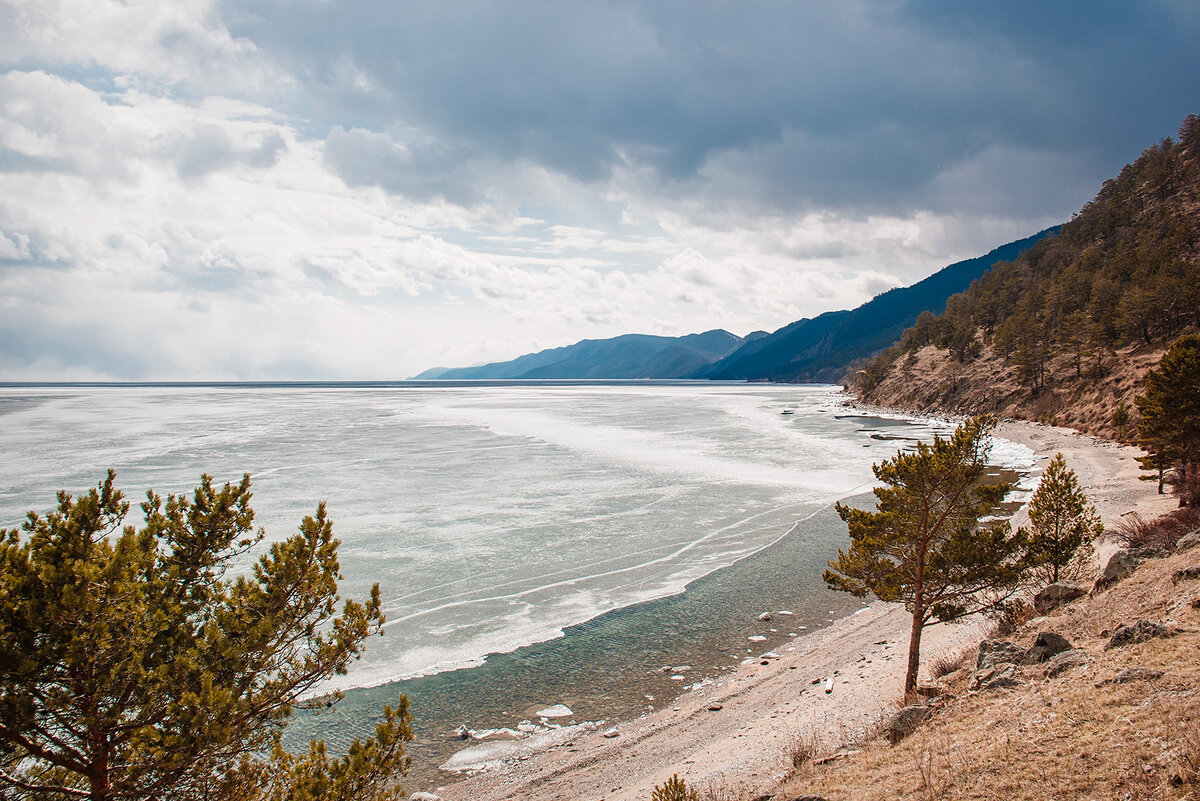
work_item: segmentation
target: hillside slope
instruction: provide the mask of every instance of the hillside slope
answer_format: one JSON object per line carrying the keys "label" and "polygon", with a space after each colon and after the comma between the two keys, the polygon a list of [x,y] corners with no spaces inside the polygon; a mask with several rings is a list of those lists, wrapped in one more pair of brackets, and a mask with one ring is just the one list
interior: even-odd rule
{"label": "hillside slope", "polygon": [[951,264],[912,286],[893,289],[852,310],[835,311],[794,322],[769,335],[743,345],[729,355],[697,372],[693,377],[732,380],[765,380],[799,382],[821,381],[836,382],[841,380],[848,366],[857,360],[875,355],[896,341],[904,330],[915,322],[922,312],[942,313],[949,297],[964,290],[996,263],[1013,259],[1056,229],[1051,228],[1029,237],[999,247],[983,256]]}
{"label": "hillside slope", "polygon": [[1117,431],[1111,415],[1122,403],[1131,409],[1146,372],[1177,337],[1200,329],[1200,118],[1190,115],[1181,126],[1178,142],[1168,139],[1146,151],[1101,190],[1058,234],[1042,241],[1011,263],[998,266],[948,301],[945,315],[923,317],[901,335],[900,341],[851,377],[849,384],[863,400],[915,410],[988,411],[1027,419],[1053,421],[1112,439],[1130,435],[1132,424]]}
{"label": "hillside slope", "polygon": [[[940,798],[1019,801],[1049,799],[1195,799],[1200,791],[1200,703],[1197,698],[1200,664],[1195,658],[1200,640],[1200,553],[1196,548],[1169,557],[1146,560],[1129,579],[1028,623],[1004,638],[1024,649],[1043,631],[1063,635],[1077,651],[1076,666],[1050,677],[1042,664],[1018,668],[1014,686],[968,691],[968,677],[976,665],[974,651],[962,651],[961,667],[936,682],[946,704],[930,720],[896,746],[879,739],[836,759],[802,765],[773,798],[819,797],[847,801]],[[1109,644],[1118,628],[1139,620],[1164,621],[1180,633],[1115,647]]]}

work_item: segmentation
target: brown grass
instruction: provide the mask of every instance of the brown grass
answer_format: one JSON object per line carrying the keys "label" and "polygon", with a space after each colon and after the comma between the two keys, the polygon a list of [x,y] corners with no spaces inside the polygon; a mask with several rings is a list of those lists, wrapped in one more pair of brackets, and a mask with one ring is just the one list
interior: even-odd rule
{"label": "brown grass", "polygon": [[960,651],[950,651],[934,658],[928,665],[928,671],[931,678],[936,681],[956,672],[968,662],[968,653]]}
{"label": "brown grass", "polygon": [[1184,507],[1148,520],[1136,513],[1126,515],[1112,528],[1112,535],[1117,541],[1129,548],[1156,547],[1173,550],[1177,541],[1200,524],[1200,508],[1192,507]]}
{"label": "brown grass", "polygon": [[[965,688],[967,671],[947,674],[946,682],[959,697],[926,725],[894,747],[880,741],[841,761],[811,766],[780,788],[776,795],[785,799],[807,793],[841,801],[876,799],[1003,799],[1007,801],[1043,801],[1054,799],[1200,800],[1200,611],[1191,606],[1200,595],[1200,580],[1173,584],[1172,572],[1200,562],[1200,553],[1193,551],[1145,563],[1130,579],[1090,598],[1084,599],[1015,632],[1011,639],[1026,644],[1041,630],[1055,630],[1089,653],[1091,662],[1052,679],[1042,678],[1040,667],[1023,668],[1021,687],[967,694]],[[1117,625],[1141,618],[1171,620],[1186,630],[1177,636],[1105,651],[1104,645]],[[1165,671],[1160,679],[1116,685],[1098,683],[1133,665]]]}
{"label": "brown grass", "polygon": [[793,772],[801,770],[825,752],[826,748],[816,734],[810,731],[795,733],[789,739],[786,746],[786,753],[787,763]]}

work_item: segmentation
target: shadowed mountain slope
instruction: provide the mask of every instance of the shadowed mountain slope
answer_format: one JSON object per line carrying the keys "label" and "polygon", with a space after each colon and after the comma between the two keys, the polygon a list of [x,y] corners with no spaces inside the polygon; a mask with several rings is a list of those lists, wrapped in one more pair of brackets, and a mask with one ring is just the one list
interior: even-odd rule
{"label": "shadowed mountain slope", "polygon": [[766,380],[799,382],[840,381],[849,366],[857,360],[873,356],[888,347],[925,311],[941,314],[950,296],[963,291],[997,262],[1010,261],[1047,235],[1056,231],[1056,227],[997,248],[983,256],[950,265],[912,286],[889,290],[854,310],[835,311],[792,323],[770,334],[746,343],[724,358],[697,371],[691,377],[730,380]]}
{"label": "shadowed mountain slope", "polygon": [[545,350],[509,361],[473,367],[428,371],[417,377],[442,380],[565,379],[671,379],[688,377],[705,366],[729,353],[761,332],[742,338],[719,329],[701,333],[678,337],[631,334],[600,340],[584,340],[569,346]]}

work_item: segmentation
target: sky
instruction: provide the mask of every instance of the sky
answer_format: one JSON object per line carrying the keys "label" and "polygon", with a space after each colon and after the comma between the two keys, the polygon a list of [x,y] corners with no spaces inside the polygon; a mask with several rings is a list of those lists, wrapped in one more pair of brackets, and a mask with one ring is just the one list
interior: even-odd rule
{"label": "sky", "polygon": [[1200,110],[1200,4],[1192,0],[965,3],[956,0],[816,2],[391,0],[0,0],[0,381],[111,380],[381,380],[405,378],[433,366],[465,366],[626,332],[677,336],[720,327],[739,335],[866,302],[870,297],[1069,218],[1121,167]]}

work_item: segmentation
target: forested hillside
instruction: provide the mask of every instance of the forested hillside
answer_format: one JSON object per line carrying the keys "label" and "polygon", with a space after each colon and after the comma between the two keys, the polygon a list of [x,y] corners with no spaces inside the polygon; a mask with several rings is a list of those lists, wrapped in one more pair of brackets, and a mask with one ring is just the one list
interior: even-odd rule
{"label": "forested hillside", "polygon": [[1055,235],[1043,240],[1012,262],[998,266],[948,301],[944,315],[922,314],[895,345],[850,377],[850,383],[865,400],[910,408],[1000,412],[1007,415],[1053,421],[1109,436],[1127,436],[1133,429],[1119,409],[1130,410],[1144,373],[1181,334],[1200,327],[1200,117],[1191,114],[1181,125],[1177,141],[1169,138],[1150,148],[1112,180]]}
{"label": "forested hillside", "polygon": [[735,351],[695,373],[692,377],[731,380],[761,380],[803,382],[839,381],[852,362],[876,355],[887,347],[923,313],[942,313],[949,297],[962,291],[997,262],[1013,259],[1055,229],[1048,229],[1032,236],[1003,245],[983,256],[951,264],[912,286],[891,289],[853,310],[833,311],[792,323],[768,335],[745,342]]}

